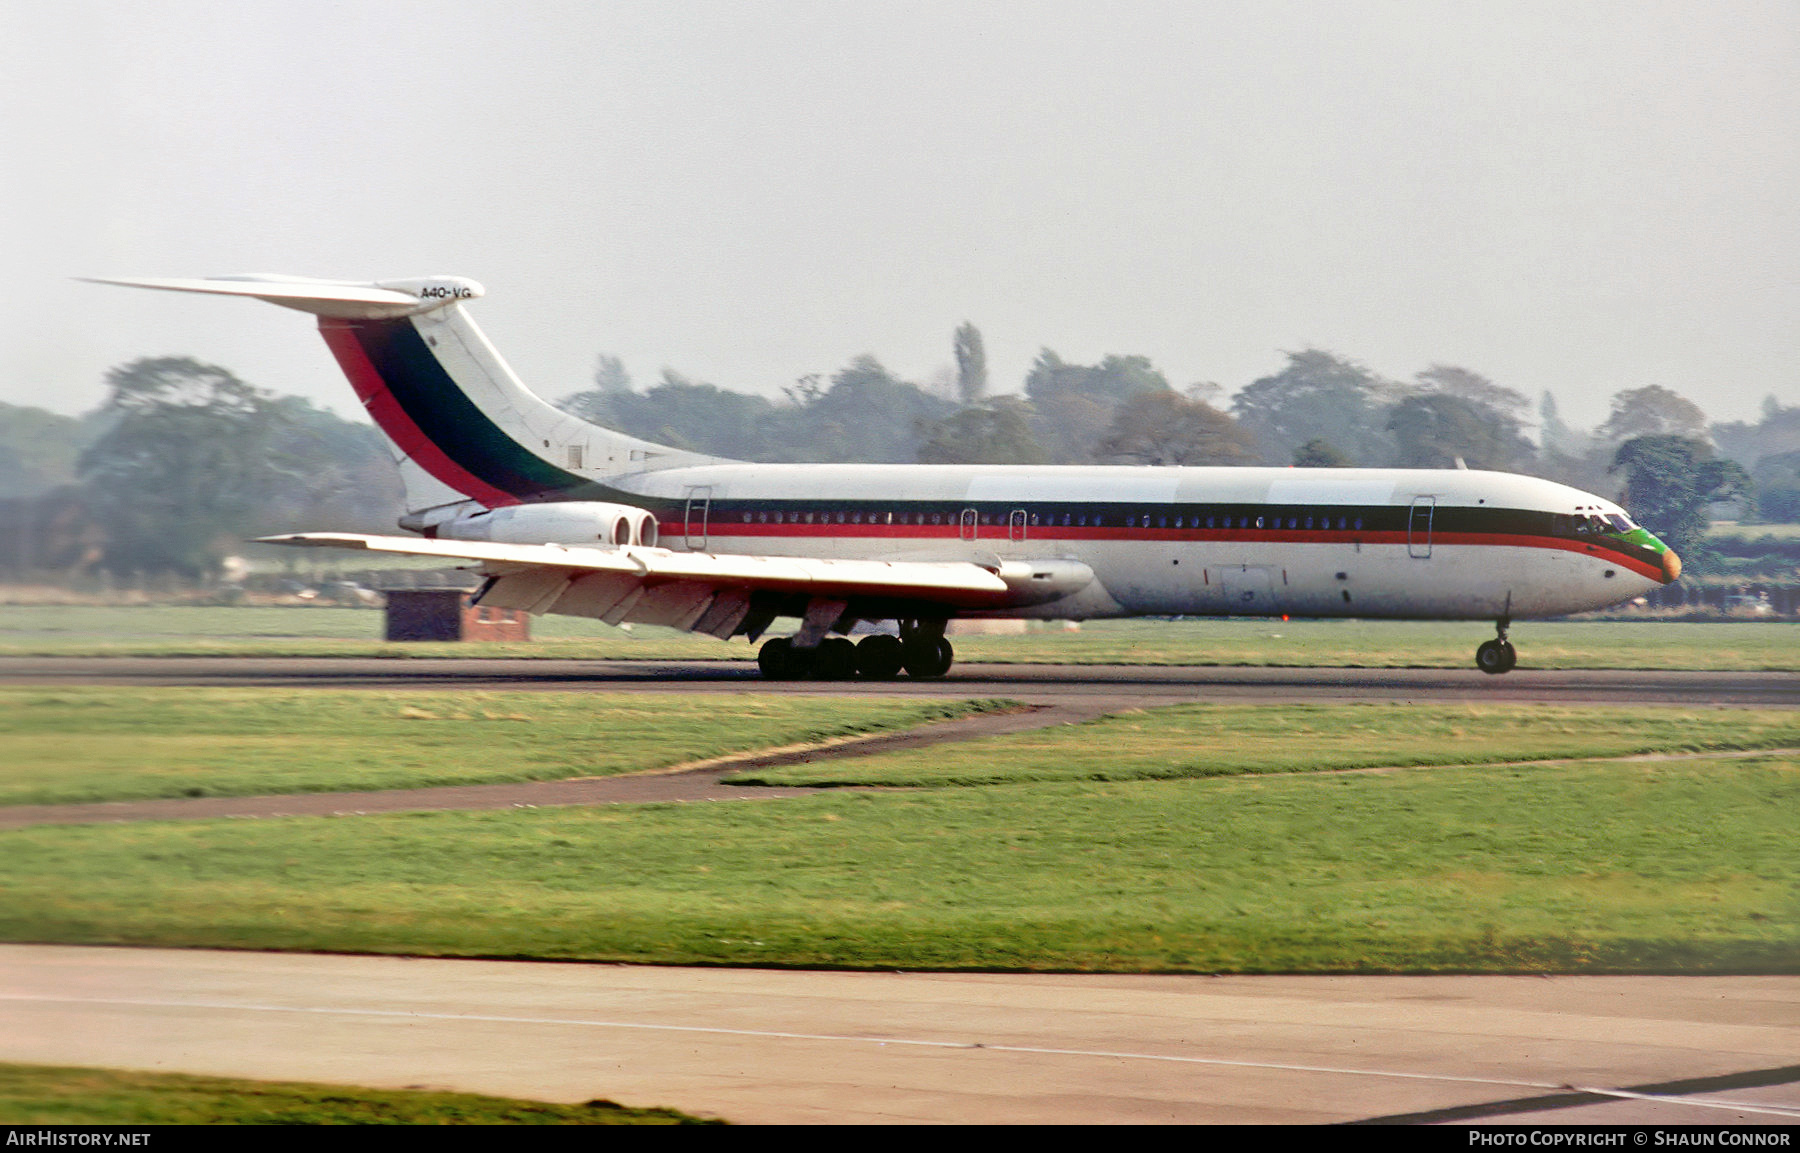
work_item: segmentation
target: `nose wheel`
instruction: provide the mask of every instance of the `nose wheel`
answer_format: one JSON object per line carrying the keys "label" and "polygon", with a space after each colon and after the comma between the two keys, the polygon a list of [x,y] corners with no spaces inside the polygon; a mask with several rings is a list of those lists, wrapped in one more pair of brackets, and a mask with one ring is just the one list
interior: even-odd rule
{"label": "nose wheel", "polygon": [[1516,650],[1507,637],[1510,621],[1503,617],[1497,624],[1497,637],[1480,645],[1477,650],[1475,660],[1476,666],[1483,672],[1489,674],[1503,674],[1513,669],[1517,661]]}

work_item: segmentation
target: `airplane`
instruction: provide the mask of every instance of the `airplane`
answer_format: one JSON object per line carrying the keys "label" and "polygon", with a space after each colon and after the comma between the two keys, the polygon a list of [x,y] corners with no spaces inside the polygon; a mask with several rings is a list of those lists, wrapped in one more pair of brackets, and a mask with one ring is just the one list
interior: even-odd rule
{"label": "airplane", "polygon": [[[98,283],[259,299],[315,315],[324,340],[388,444],[405,483],[407,537],[318,532],[264,538],[270,543],[440,557],[471,563],[484,577],[477,604],[669,627],[757,643],[778,617],[799,619],[798,633],[762,641],[757,665],[768,679],[940,678],[955,661],[946,623],[961,618],[1095,619],[1134,616],[1292,616],[1494,621],[1496,635],[1475,650],[1477,668],[1498,675],[1516,666],[1511,621],[1594,610],[1629,600],[1680,577],[1680,557],[1613,502],[1548,480],[1493,471],[1234,467],[770,464],[721,459],[652,443],[582,421],[527,390],[469,316],[464,304],[485,294],[474,280],[447,276],[368,282],[251,275],[194,279],[95,279]],[[857,624],[898,626],[851,642]]]}

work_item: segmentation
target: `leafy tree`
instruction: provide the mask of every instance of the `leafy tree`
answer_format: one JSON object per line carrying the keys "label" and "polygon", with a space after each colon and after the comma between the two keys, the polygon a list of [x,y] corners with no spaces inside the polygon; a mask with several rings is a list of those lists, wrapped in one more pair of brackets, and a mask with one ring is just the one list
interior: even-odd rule
{"label": "leafy tree", "polygon": [[1622,444],[1615,454],[1613,468],[1627,475],[1626,504],[1638,521],[1676,550],[1688,567],[1704,569],[1717,561],[1706,541],[1708,504],[1746,493],[1750,480],[1738,462],[1714,458],[1712,447],[1700,438],[1665,434],[1636,437]]}
{"label": "leafy tree", "polygon": [[1032,434],[1028,418],[1030,406],[1018,396],[1001,396],[984,405],[965,408],[922,429],[918,459],[921,463],[1028,464],[1047,463],[1048,455]]}
{"label": "leafy tree", "polygon": [[629,374],[619,357],[602,354],[598,359],[594,378],[596,391],[607,394],[629,393],[634,388]]}
{"label": "leafy tree", "polygon": [[1756,496],[1756,509],[1759,520],[1772,523],[1800,522],[1800,449],[1793,452],[1767,455],[1759,459],[1753,474]]}
{"label": "leafy tree", "polygon": [[1596,441],[1585,433],[1570,427],[1561,420],[1554,396],[1546,390],[1539,404],[1540,447],[1535,464],[1529,470],[1536,475],[1558,481],[1584,491],[1605,494],[1617,488],[1617,480],[1610,477],[1613,447]]}
{"label": "leafy tree", "polygon": [[595,389],[564,399],[561,406],[594,423],[662,444],[698,452],[735,458],[756,459],[767,449],[778,408],[769,398],[723,389],[665,368],[658,383],[646,393]]}
{"label": "leafy tree", "polygon": [[117,571],[173,572],[193,579],[213,574],[237,534],[248,528],[258,501],[272,486],[269,450],[278,410],[272,395],[243,382],[225,369],[186,358],[141,359],[108,371],[109,396],[103,408],[117,423],[80,455],[78,470],[107,533],[106,564]]}
{"label": "leafy tree", "polygon": [[1035,403],[1053,400],[1068,393],[1088,396],[1112,406],[1141,392],[1172,392],[1166,378],[1147,357],[1110,355],[1094,366],[1065,362],[1051,350],[1043,348],[1026,378],[1025,389],[1027,396]]}
{"label": "leafy tree", "polygon": [[1461,395],[1429,392],[1408,396],[1391,408],[1387,428],[1395,437],[1397,465],[1408,468],[1449,468],[1460,459],[1469,467],[1505,470],[1516,468],[1532,459],[1533,447],[1523,436],[1518,421],[1485,404]]}
{"label": "leafy tree", "polygon": [[1561,419],[1554,395],[1547,390],[1542,395],[1539,406],[1539,420],[1541,451],[1546,456],[1579,457],[1587,454],[1591,448],[1590,437],[1571,428]]}
{"label": "leafy tree", "polygon": [[1315,438],[1328,441],[1358,464],[1382,463],[1392,455],[1382,410],[1393,386],[1357,363],[1322,349],[1286,353],[1289,364],[1278,373],[1261,378],[1239,391],[1231,406],[1241,425],[1257,437],[1267,464],[1287,463],[1300,446]]}
{"label": "leafy tree", "polygon": [[1596,431],[1596,436],[1605,443],[1616,444],[1638,437],[1665,435],[1702,439],[1706,437],[1707,421],[1704,413],[1697,405],[1669,389],[1659,385],[1650,385],[1641,388],[1622,391],[1613,396],[1610,416]]}
{"label": "leafy tree", "polygon": [[[633,395],[633,383],[622,361],[616,356],[603,354],[598,357],[592,388],[567,395],[555,402],[558,407],[591,423],[624,431],[625,414],[615,408],[615,399]],[[665,369],[665,379],[671,374]]]}
{"label": "leafy tree", "polygon": [[1146,357],[1109,355],[1096,365],[1082,365],[1063,361],[1054,351],[1043,349],[1025,380],[1025,391],[1036,414],[1032,429],[1057,463],[1078,463],[1093,460],[1112,420],[1115,407],[1140,393],[1173,393],[1167,381]]}
{"label": "leafy tree", "polygon": [[966,407],[978,404],[987,391],[988,375],[984,343],[980,332],[971,322],[966,322],[956,329],[954,340],[954,352],[957,368],[958,394]]}
{"label": "leafy tree", "polygon": [[259,534],[293,529],[390,532],[404,507],[404,493],[385,438],[370,424],[345,420],[305,399],[291,396],[273,399],[265,470],[248,529]]}
{"label": "leafy tree", "polygon": [[790,433],[780,459],[832,462],[856,461],[898,463],[917,460],[922,430],[952,413],[954,405],[894,376],[873,355],[861,355],[831,377],[831,387],[786,413],[784,422]]}
{"label": "leafy tree", "polygon": [[1455,366],[1434,364],[1414,377],[1419,391],[1456,397],[1493,411],[1519,424],[1530,403],[1524,394],[1497,384],[1480,374]]}
{"label": "leafy tree", "polygon": [[97,564],[105,555],[106,532],[93,511],[91,499],[75,484],[67,484],[27,499],[0,500],[0,570],[19,580],[56,572],[71,578]]}
{"label": "leafy tree", "polygon": [[1114,409],[1112,421],[1096,452],[1100,457],[1153,465],[1251,465],[1260,460],[1251,438],[1229,416],[1198,399],[1189,399],[1168,391],[1142,391],[1124,400]]}
{"label": "leafy tree", "polygon": [[104,431],[104,424],[95,413],[82,418],[59,415],[40,408],[0,403],[0,499],[33,497],[74,481],[80,452]]}
{"label": "leafy tree", "polygon": [[1782,406],[1773,395],[1763,401],[1761,420],[1754,424],[1743,422],[1718,423],[1711,427],[1711,436],[1721,455],[1737,460],[1748,467],[1757,466],[1764,458],[1800,452],[1800,406]]}
{"label": "leafy tree", "polygon": [[1353,467],[1353,462],[1332,443],[1322,438],[1313,438],[1295,450],[1292,461],[1293,467],[1308,468],[1338,468]]}

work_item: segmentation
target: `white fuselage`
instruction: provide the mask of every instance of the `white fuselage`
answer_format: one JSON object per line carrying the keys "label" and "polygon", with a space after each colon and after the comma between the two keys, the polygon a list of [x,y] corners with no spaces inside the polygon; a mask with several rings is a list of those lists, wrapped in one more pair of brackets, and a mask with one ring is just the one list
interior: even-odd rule
{"label": "white fuselage", "polygon": [[1050,603],[975,614],[1070,619],[1131,615],[1277,615],[1476,619],[1547,616],[1592,610],[1636,597],[1661,583],[1650,560],[1625,554],[1595,538],[1550,532],[1551,517],[1623,512],[1602,498],[1537,478],[1474,470],[1328,470],[1228,468],[715,464],[642,474],[609,482],[658,512],[664,547],[720,553],[900,560],[1078,560],[1092,568],[1096,580],[1082,591]]}

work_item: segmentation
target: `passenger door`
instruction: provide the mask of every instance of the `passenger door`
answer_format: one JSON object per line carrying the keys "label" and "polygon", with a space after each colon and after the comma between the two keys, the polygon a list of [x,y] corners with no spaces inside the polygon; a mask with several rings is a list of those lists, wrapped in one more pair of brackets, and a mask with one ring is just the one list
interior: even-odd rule
{"label": "passenger door", "polygon": [[704,551],[708,544],[708,520],[711,486],[692,486],[688,490],[684,515],[685,545],[691,551]]}
{"label": "passenger door", "polygon": [[1435,508],[1435,496],[1421,495],[1414,498],[1409,515],[1408,532],[1408,542],[1409,556],[1416,559],[1429,559],[1432,551],[1432,530]]}

